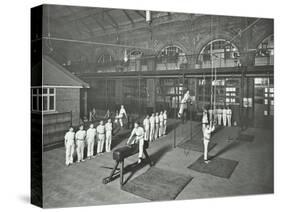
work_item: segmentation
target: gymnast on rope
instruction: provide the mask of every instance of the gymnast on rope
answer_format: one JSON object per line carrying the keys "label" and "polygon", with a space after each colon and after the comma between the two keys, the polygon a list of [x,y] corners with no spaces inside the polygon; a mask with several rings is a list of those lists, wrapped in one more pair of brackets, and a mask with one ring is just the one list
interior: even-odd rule
{"label": "gymnast on rope", "polygon": [[185,107],[185,106],[189,100],[190,102],[191,100],[191,98],[189,90],[188,89],[181,100],[180,107],[178,114],[178,118],[182,118]]}

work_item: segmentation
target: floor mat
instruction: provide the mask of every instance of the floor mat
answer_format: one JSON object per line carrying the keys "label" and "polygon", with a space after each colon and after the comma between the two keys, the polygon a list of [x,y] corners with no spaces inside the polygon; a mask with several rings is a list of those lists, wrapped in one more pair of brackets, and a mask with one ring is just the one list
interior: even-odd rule
{"label": "floor mat", "polygon": [[242,134],[240,134],[237,138],[237,140],[242,141],[250,142],[254,141],[254,137],[256,137],[254,135]]}
{"label": "floor mat", "polygon": [[[180,148],[186,149],[199,152],[203,152],[204,150],[203,142],[199,140],[194,140],[190,141],[188,140],[186,141],[181,143],[177,146]],[[208,148],[208,152],[209,151],[216,146],[216,143],[212,142],[209,142]]]}
{"label": "floor mat", "polygon": [[210,162],[208,164],[204,163],[204,160],[202,155],[200,158],[187,168],[203,173],[207,173],[218,177],[225,178],[230,178],[233,172],[238,164],[238,161],[227,159],[222,158],[218,157],[212,158]]}
{"label": "floor mat", "polygon": [[155,201],[162,200],[174,200],[177,196],[185,187],[192,179],[192,177],[161,169],[153,167],[146,172],[135,178],[122,186],[122,190],[126,191],[149,200]]}

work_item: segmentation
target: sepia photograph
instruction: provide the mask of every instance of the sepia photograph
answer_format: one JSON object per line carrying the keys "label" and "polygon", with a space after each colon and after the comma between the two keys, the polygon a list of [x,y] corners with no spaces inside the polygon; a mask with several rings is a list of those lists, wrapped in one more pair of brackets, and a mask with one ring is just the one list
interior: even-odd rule
{"label": "sepia photograph", "polygon": [[31,88],[30,92],[31,120],[31,203],[44,208],[54,208],[137,203],[157,201],[182,200],[264,194],[274,194],[274,19],[259,17],[245,17],[134,9],[123,9],[45,4],[31,8]]}

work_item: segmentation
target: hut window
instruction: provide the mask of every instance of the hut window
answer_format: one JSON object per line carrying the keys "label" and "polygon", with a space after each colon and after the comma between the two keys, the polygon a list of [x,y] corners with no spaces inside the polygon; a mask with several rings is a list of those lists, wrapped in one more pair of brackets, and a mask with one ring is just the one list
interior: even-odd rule
{"label": "hut window", "polygon": [[55,111],[55,88],[32,88],[32,111],[37,112],[42,112],[40,111],[46,112],[50,112]]}

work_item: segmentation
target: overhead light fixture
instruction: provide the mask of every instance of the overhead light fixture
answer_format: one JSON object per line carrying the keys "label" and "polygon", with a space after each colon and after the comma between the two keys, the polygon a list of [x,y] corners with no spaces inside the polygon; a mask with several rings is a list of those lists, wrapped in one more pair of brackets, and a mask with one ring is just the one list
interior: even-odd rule
{"label": "overhead light fixture", "polygon": [[127,49],[125,49],[124,52],[124,62],[127,62],[128,60]]}
{"label": "overhead light fixture", "polygon": [[146,22],[150,24],[151,22],[151,11],[147,10],[146,11]]}

